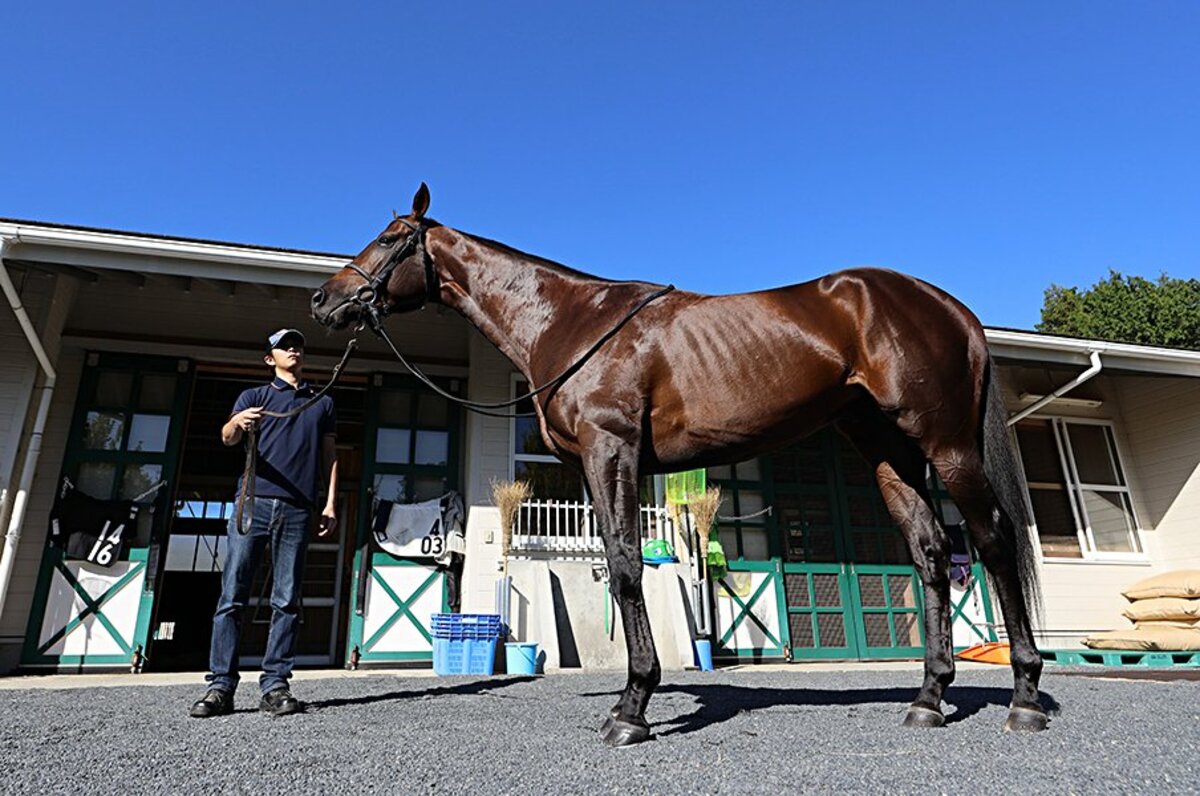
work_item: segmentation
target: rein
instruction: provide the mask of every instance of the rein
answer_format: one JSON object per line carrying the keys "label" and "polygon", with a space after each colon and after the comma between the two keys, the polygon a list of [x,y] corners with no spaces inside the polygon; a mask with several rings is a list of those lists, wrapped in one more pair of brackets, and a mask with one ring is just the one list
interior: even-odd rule
{"label": "rein", "polygon": [[[440,280],[425,242],[427,227],[424,222],[413,224],[402,218],[397,220],[411,231],[407,238],[374,273],[368,273],[352,261],[345,266],[363,278],[364,284],[328,311],[331,316],[344,305],[353,304],[359,308],[365,324],[386,343],[401,364],[421,382],[437,394],[478,414],[503,418],[535,416],[536,412],[522,413],[497,413],[486,410],[510,407],[563,383],[647,305],[675,289],[673,285],[668,285],[643,299],[567,368],[540,387],[511,400],[495,402],[477,402],[458,397],[440,388],[427,376],[405,358],[384,330],[383,320],[390,310],[383,301],[386,285],[397,266],[419,249],[422,255],[426,290],[417,303],[404,309],[418,309],[426,303],[440,303]],[[379,237],[377,245],[387,248],[393,246],[396,240]]]}
{"label": "rein", "polygon": [[424,384],[442,397],[459,404],[471,411],[488,416],[504,418],[535,416],[536,412],[520,413],[499,413],[486,410],[514,406],[562,383],[581,367],[610,339],[614,336],[639,312],[650,303],[675,289],[673,285],[669,285],[646,297],[626,313],[624,317],[603,335],[576,360],[555,377],[539,387],[525,394],[509,400],[496,402],[482,402],[472,401],[455,396],[441,389],[427,376],[407,360],[388,336],[381,323],[372,325],[372,331],[383,339],[402,365]]}
{"label": "rein", "polygon": [[[257,438],[257,424],[253,424],[244,436],[244,441],[246,456],[241,488],[237,502],[235,520],[238,533],[245,536],[249,530],[244,523],[244,512],[247,500],[252,506],[255,494],[254,486],[257,454],[256,442]],[[329,381],[314,395],[300,406],[284,412],[278,412],[266,410],[262,412],[264,416],[283,419],[297,415],[314,406],[336,383],[346,363],[357,346],[358,329],[350,339],[340,360],[333,370]]]}

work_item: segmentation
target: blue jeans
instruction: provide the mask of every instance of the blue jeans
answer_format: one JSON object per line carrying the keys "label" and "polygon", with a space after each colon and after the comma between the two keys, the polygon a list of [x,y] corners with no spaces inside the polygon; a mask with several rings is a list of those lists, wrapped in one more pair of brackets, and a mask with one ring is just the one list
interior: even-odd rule
{"label": "blue jeans", "polygon": [[206,678],[210,689],[221,689],[231,694],[235,692],[240,678],[238,666],[241,620],[264,549],[270,544],[272,563],[271,621],[260,681],[262,694],[287,684],[293,668],[299,623],[300,591],[308,534],[312,519],[311,509],[277,498],[255,498],[252,509],[252,521],[246,535],[240,534],[231,518],[227,532],[227,553],[222,574],[222,591],[214,616],[210,656],[210,673]]}

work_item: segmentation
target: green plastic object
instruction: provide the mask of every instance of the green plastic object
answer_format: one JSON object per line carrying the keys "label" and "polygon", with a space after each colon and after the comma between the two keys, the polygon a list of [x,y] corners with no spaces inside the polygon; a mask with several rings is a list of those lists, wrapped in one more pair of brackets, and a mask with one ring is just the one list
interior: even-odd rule
{"label": "green plastic object", "polygon": [[680,505],[688,503],[692,500],[703,495],[706,489],[706,470],[698,469],[677,473],[667,474],[665,478],[666,498],[669,503]]}
{"label": "green plastic object", "polygon": [[710,578],[716,580],[722,578],[728,572],[727,560],[721,544],[717,539],[710,539],[707,550],[706,559],[707,570]]}
{"label": "green plastic object", "polygon": [[643,557],[650,559],[659,559],[672,558],[675,554],[672,545],[668,541],[661,539],[651,539],[646,542],[643,547]]}

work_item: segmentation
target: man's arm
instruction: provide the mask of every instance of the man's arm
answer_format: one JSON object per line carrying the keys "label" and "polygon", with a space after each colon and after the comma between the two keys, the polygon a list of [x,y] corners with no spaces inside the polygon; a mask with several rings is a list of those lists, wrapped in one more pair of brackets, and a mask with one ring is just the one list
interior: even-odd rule
{"label": "man's arm", "polygon": [[231,446],[238,444],[242,439],[244,432],[249,430],[261,417],[264,407],[259,406],[245,409],[232,415],[221,430],[221,437],[224,445]]}
{"label": "man's arm", "polygon": [[321,517],[317,536],[324,536],[335,530],[337,526],[336,505],[338,482],[338,468],[336,448],[336,436],[332,434],[327,434],[322,437],[321,445],[322,471],[327,477],[327,498]]}

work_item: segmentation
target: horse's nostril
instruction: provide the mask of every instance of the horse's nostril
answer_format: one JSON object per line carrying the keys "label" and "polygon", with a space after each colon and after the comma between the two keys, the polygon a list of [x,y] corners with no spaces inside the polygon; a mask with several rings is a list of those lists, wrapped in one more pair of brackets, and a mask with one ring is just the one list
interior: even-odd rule
{"label": "horse's nostril", "polygon": [[324,290],[318,289],[313,295],[311,300],[313,307],[319,307],[325,302],[326,296]]}

